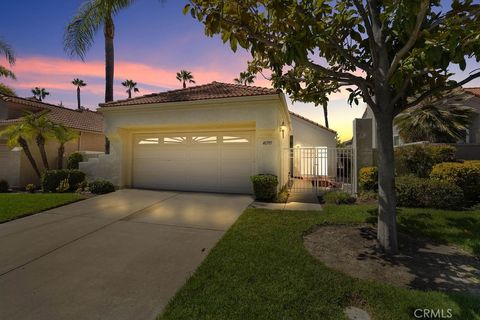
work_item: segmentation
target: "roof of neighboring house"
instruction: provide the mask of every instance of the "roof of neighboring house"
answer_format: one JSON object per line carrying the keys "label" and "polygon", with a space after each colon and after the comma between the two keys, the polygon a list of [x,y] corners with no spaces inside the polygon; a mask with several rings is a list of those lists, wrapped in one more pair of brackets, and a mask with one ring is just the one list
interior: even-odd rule
{"label": "roof of neighboring house", "polygon": [[[99,113],[87,109],[77,110],[67,108],[38,101],[38,100],[23,98],[0,94],[0,101],[2,101],[14,104],[26,106],[36,109],[40,112],[46,112],[49,119],[55,122],[63,124],[67,127],[79,130],[98,132],[103,132],[103,116]],[[21,119],[10,119],[8,120],[0,120],[0,125],[4,124],[7,125],[17,122]]]}
{"label": "roof of neighboring house", "polygon": [[318,123],[300,115],[291,111],[289,111],[290,115],[297,117],[310,123],[321,128],[329,131],[336,134],[338,133],[336,131],[326,127]]}
{"label": "roof of neighboring house", "polygon": [[134,105],[153,104],[173,102],[194,101],[201,100],[227,98],[269,95],[277,94],[282,91],[276,89],[253,86],[249,86],[216,82],[212,82],[212,83],[181,89],[146,95],[129,99],[121,100],[100,104],[101,107],[128,106]]}
{"label": "roof of neighboring house", "polygon": [[478,97],[480,97],[480,87],[473,87],[471,88],[463,88],[464,90],[465,91]]}

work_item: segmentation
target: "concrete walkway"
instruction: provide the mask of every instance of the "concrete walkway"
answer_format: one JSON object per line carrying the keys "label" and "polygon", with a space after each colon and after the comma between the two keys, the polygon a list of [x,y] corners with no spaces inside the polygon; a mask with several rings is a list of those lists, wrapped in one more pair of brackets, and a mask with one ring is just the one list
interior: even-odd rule
{"label": "concrete walkway", "polygon": [[0,319],[70,319],[154,319],[197,267],[224,233],[252,201],[251,196],[166,192],[135,190],[123,190],[110,194],[94,198],[0,225]]}

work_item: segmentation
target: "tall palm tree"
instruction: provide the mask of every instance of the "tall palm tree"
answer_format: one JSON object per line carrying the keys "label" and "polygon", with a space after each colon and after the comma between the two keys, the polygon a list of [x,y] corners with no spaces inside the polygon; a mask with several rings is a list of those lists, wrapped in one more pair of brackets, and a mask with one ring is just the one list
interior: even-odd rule
{"label": "tall palm tree", "polygon": [[128,93],[128,98],[130,99],[132,95],[132,89],[134,93],[135,92],[140,92],[138,88],[137,87],[137,83],[132,80],[128,80],[128,79],[123,82],[122,81],[122,86],[126,87],[127,88],[126,92]]}
{"label": "tall palm tree", "polygon": [[9,126],[0,132],[0,137],[7,138],[7,145],[11,148],[18,147],[22,148],[34,171],[38,178],[42,177],[41,176],[40,171],[28,145],[28,141],[32,136],[30,129],[23,123],[17,123]]}
{"label": "tall palm tree", "polygon": [[183,85],[184,90],[187,87],[186,82],[195,84],[196,82],[193,80],[194,78],[191,72],[186,70],[182,70],[179,72],[177,72],[176,77],[176,79],[180,81]]}
{"label": "tall palm tree", "polygon": [[51,94],[44,88],[35,87],[35,88],[31,90],[31,91],[35,98],[36,98],[40,101],[44,101],[42,100],[47,96]]}
{"label": "tall palm tree", "polygon": [[82,80],[78,78],[75,78],[72,82],[73,85],[76,86],[77,90],[77,108],[80,109],[81,109],[81,105],[80,90],[81,87],[84,87],[88,84]]}
{"label": "tall palm tree", "polygon": [[239,77],[234,79],[234,82],[237,84],[248,86],[247,85],[253,84],[256,77],[253,73],[246,71],[244,72],[240,72]]}
{"label": "tall palm tree", "polygon": [[473,109],[462,104],[463,98],[456,93],[448,98],[441,100],[434,98],[421,105],[410,108],[404,111],[397,116],[394,121],[395,126],[398,128],[400,137],[406,142],[427,141],[434,142],[453,143],[464,138],[467,130],[472,118]]}
{"label": "tall palm tree", "polygon": [[77,132],[70,129],[61,124],[56,124],[53,128],[53,134],[55,138],[58,142],[59,143],[59,147],[57,151],[57,168],[62,170],[63,166],[63,161],[65,150],[65,144],[69,142],[78,138],[78,134]]}
{"label": "tall palm tree", "polygon": [[113,19],[120,11],[132,5],[135,0],[89,0],[81,5],[77,13],[70,22],[67,27],[64,37],[64,47],[66,52],[72,55],[76,55],[85,60],[86,53],[91,47],[95,39],[95,35],[100,28],[103,28],[105,47],[105,102],[113,101],[114,62],[114,45],[115,27]]}
{"label": "tall palm tree", "polygon": [[47,115],[43,113],[39,114],[29,113],[23,117],[23,122],[35,138],[37,146],[39,150],[45,170],[49,170],[49,165],[47,156],[45,148],[45,144],[48,138],[49,138],[53,135],[53,131],[54,125],[52,121],[45,116]]}
{"label": "tall palm tree", "polygon": [[[14,65],[16,60],[14,51],[13,50],[9,44],[4,41],[0,40],[0,55],[6,56],[5,57],[10,66]],[[12,79],[16,79],[15,75],[12,71],[1,65],[0,66],[0,77],[10,78]],[[7,86],[1,83],[0,84],[0,93],[1,93],[9,95],[15,95],[15,91]]]}

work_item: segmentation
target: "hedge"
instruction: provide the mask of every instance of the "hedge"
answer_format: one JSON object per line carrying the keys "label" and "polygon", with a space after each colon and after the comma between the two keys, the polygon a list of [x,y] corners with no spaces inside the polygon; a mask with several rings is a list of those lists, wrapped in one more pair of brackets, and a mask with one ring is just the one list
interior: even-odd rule
{"label": "hedge", "polygon": [[376,167],[370,166],[372,167],[364,167],[359,170],[358,182],[359,184],[360,189],[364,191],[377,191],[378,189],[378,171],[377,167]]}
{"label": "hedge", "polygon": [[275,200],[277,193],[278,180],[277,176],[269,174],[259,174],[250,177],[253,184],[253,187],[256,200],[263,201],[271,201]]}
{"label": "hedge", "polygon": [[105,194],[110,193],[115,191],[115,188],[113,184],[106,180],[98,179],[88,184],[88,187],[91,193],[96,194]]}
{"label": "hedge", "polygon": [[77,185],[85,180],[85,174],[78,170],[61,169],[63,170],[50,170],[45,172],[42,176],[41,182],[44,192],[55,192],[57,188],[62,180],[68,179],[69,187],[68,191],[76,191]]}
{"label": "hedge", "polygon": [[82,154],[78,152],[73,152],[75,153],[70,154],[67,160],[67,168],[70,169],[78,169],[79,167],[79,163],[83,161],[83,156]]}
{"label": "hedge", "polygon": [[455,155],[456,150],[454,146],[446,145],[417,144],[413,145],[409,145],[397,147],[395,150],[395,164],[396,174],[399,176],[408,175],[412,174],[418,177],[425,178],[429,177],[431,171],[433,166],[439,163],[446,162],[452,162],[456,160]]}

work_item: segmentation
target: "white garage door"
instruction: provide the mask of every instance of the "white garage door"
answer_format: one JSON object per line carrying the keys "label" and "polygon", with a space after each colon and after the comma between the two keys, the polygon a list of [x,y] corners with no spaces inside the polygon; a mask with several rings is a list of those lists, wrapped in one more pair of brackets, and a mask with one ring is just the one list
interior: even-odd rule
{"label": "white garage door", "polygon": [[228,132],[224,133],[212,132],[204,132],[202,133],[149,134],[135,135],[133,151],[133,186],[139,188],[177,190],[234,193],[251,193],[252,189],[249,177],[254,173],[254,144],[252,132]]}

